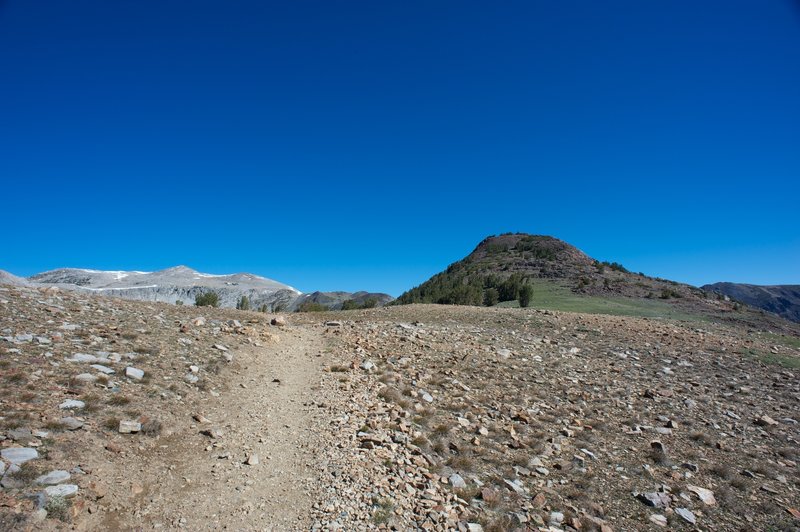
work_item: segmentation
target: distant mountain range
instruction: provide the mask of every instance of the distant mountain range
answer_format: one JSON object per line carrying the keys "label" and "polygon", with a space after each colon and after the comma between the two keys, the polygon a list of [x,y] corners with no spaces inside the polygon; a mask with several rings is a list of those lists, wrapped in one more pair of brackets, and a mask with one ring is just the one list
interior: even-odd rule
{"label": "distant mountain range", "polygon": [[128,299],[177,303],[194,304],[196,296],[212,291],[219,296],[219,306],[234,308],[244,295],[248,298],[251,309],[257,309],[293,311],[306,302],[312,302],[333,309],[341,308],[346,300],[359,305],[369,302],[381,306],[395,299],[388,294],[361,292],[316,292],[305,294],[288,285],[263,277],[247,273],[216,275],[202,273],[183,265],[154,272],[128,271],[103,271],[86,269],[66,268],[43,272],[27,278],[22,278],[0,270],[0,283],[5,284],[39,286],[55,286],[65,289]]}
{"label": "distant mountain range", "polygon": [[800,285],[776,285],[766,286],[725,282],[703,285],[702,290],[718,293],[740,302],[774,313],[793,321],[800,322]]}

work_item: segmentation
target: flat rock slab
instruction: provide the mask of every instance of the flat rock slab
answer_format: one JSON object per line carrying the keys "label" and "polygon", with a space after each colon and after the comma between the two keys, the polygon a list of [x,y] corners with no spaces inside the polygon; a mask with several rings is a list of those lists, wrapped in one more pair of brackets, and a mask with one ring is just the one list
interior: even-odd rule
{"label": "flat rock slab", "polygon": [[78,430],[84,426],[84,422],[76,418],[72,417],[64,417],[59,420],[64,427],[69,430]]}
{"label": "flat rock slab", "polygon": [[686,488],[697,495],[703,503],[709,506],[712,506],[716,504],[716,500],[712,491],[708,489],[696,486],[691,486],[691,485]]}
{"label": "flat rock slab", "polygon": [[142,380],[144,377],[144,371],[140,369],[132,367],[127,367],[125,370],[125,376],[132,379],[137,380]]}
{"label": "flat rock slab", "polygon": [[65,359],[66,361],[71,362],[82,362],[84,363],[89,362],[91,363],[99,361],[99,359],[93,355],[86,354],[80,353],[76,353],[70,358]]}
{"label": "flat rock slab", "polygon": [[85,403],[83,401],[70,399],[61,403],[59,406],[60,409],[81,409],[85,407]]}
{"label": "flat rock slab", "polygon": [[115,370],[101,364],[93,364],[89,367],[107,375],[115,373]]}
{"label": "flat rock slab", "polygon": [[36,459],[39,457],[37,450],[32,448],[7,448],[0,451],[0,456],[2,456],[3,460],[15,465],[20,465],[31,460]]}
{"label": "flat rock slab", "polygon": [[64,470],[55,470],[39,477],[35,481],[35,483],[41,485],[54,485],[61,484],[69,480],[71,477],[70,473]]}
{"label": "flat rock slab", "polygon": [[680,517],[686,521],[691,524],[696,524],[696,518],[694,514],[689,510],[685,508],[677,508],[674,512],[680,516]]}
{"label": "flat rock slab", "polygon": [[59,485],[49,486],[43,490],[48,497],[60,497],[67,498],[75,496],[79,490],[78,486],[73,484],[63,484]]}
{"label": "flat rock slab", "polygon": [[125,434],[136,433],[141,430],[141,423],[135,421],[127,420],[121,420],[119,424],[118,432]]}
{"label": "flat rock slab", "polygon": [[19,429],[14,429],[7,432],[7,437],[15,441],[31,439],[32,435],[30,429],[24,428],[17,428]]}

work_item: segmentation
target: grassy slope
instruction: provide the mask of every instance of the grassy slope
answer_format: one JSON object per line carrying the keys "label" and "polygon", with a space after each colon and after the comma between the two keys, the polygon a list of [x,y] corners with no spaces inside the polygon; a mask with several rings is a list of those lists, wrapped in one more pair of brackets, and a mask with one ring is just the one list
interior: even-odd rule
{"label": "grassy slope", "polygon": [[[620,297],[605,297],[584,295],[575,293],[568,288],[555,281],[540,279],[529,280],[534,287],[534,295],[531,307],[540,309],[599,314],[662,318],[682,320],[703,320],[708,318],[700,315],[687,313],[662,300],[656,299],[639,299]],[[502,307],[518,306],[518,302],[507,302],[498,305]]]}

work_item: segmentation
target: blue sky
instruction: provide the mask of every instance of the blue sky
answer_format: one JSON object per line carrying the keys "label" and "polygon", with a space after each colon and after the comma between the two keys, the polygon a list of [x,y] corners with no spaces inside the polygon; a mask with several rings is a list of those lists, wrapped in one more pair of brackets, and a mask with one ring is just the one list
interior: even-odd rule
{"label": "blue sky", "polygon": [[727,1],[314,2],[42,1],[0,0],[0,222],[3,232],[0,267],[22,276],[62,266],[149,270],[184,264],[212,273],[248,271],[280,280],[303,290],[364,289],[398,294],[467,254],[486,235],[510,231],[555,235],[599,259],[619,261],[633,270],[695,284],[724,280],[759,283],[800,283],[800,4],[792,1]]}

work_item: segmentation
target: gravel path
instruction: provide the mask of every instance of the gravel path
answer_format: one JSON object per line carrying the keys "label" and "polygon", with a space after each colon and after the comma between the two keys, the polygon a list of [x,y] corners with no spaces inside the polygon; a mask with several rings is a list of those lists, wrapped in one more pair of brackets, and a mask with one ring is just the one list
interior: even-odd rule
{"label": "gravel path", "polygon": [[89,520],[82,523],[87,530],[100,526],[107,529],[146,529],[179,527],[194,530],[307,530],[313,478],[311,447],[318,437],[315,419],[307,406],[321,376],[321,365],[315,361],[322,349],[321,337],[312,329],[297,329],[283,332],[281,343],[267,347],[253,347],[237,353],[239,369],[231,373],[229,388],[217,397],[196,405],[194,423],[162,440],[156,449],[142,451],[132,458],[139,467],[129,467],[128,471],[140,471],[131,478],[119,478],[118,482],[130,484],[131,502],[119,501],[123,511],[105,514],[101,522]]}

